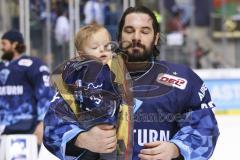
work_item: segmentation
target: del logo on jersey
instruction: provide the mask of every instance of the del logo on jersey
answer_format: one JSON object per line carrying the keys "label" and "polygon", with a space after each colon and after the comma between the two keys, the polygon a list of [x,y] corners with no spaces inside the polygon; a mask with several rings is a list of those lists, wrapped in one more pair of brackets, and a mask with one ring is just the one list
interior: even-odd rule
{"label": "del logo on jersey", "polygon": [[183,90],[185,89],[187,84],[187,80],[183,78],[172,75],[166,74],[160,73],[162,74],[159,74],[157,78],[157,82],[165,85],[175,87]]}

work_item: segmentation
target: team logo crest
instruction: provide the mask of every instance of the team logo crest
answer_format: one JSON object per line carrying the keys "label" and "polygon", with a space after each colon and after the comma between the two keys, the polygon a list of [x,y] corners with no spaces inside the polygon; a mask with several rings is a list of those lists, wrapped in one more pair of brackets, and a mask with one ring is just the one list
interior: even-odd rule
{"label": "team logo crest", "polygon": [[11,72],[7,69],[4,69],[0,71],[0,81],[3,83],[1,84],[5,84],[7,80],[10,73]]}

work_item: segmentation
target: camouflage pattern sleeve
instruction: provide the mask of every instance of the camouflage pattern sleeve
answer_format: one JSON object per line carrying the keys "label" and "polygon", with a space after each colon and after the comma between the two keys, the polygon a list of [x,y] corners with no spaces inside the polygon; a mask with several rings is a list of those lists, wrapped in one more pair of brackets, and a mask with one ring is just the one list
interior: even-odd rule
{"label": "camouflage pattern sleeve", "polygon": [[180,129],[174,136],[170,141],[174,143],[179,147],[181,153],[185,160],[205,160],[209,159],[213,152],[219,135],[219,131],[217,122],[214,114],[212,110],[215,106],[213,102],[211,101],[211,97],[209,92],[207,88],[203,82],[193,71],[189,70],[189,79],[191,80],[189,86],[188,85],[189,91],[185,103],[184,108],[185,106],[185,112],[184,116],[178,120],[178,124]]}
{"label": "camouflage pattern sleeve", "polygon": [[84,131],[83,129],[79,128],[77,121],[74,114],[65,101],[60,97],[58,93],[54,96],[54,97],[44,119],[44,135],[43,142],[46,148],[52,153],[61,159],[71,159],[71,157],[66,155],[66,145],[80,133]]}

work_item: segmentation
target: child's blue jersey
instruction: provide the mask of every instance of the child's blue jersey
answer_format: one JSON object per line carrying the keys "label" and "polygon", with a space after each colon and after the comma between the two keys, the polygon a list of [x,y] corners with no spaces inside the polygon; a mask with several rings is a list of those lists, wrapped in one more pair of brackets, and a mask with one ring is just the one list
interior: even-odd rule
{"label": "child's blue jersey", "polygon": [[[192,70],[182,65],[173,64],[163,61],[155,61],[152,65],[150,69],[142,74],[133,74],[133,94],[135,99],[134,114],[134,125],[133,160],[139,160],[138,155],[144,144],[153,141],[169,141],[176,144],[179,148],[182,156],[187,160],[209,159],[212,154],[216,144],[219,132],[216,120],[211,108],[215,107],[213,102],[211,100],[210,94],[203,82]],[[73,113],[66,105],[59,105],[60,103],[64,104],[64,100],[60,96],[56,96],[45,118],[45,132],[44,143],[47,148],[61,159],[64,159],[68,156],[65,154],[66,144],[72,140],[77,135],[83,131],[78,125]],[[56,116],[56,113],[60,113],[66,117],[71,117],[68,122],[64,116]],[[141,75],[137,77],[136,75]]]}
{"label": "child's blue jersey", "polygon": [[37,58],[26,56],[22,56],[17,59],[10,62],[1,62],[0,65],[0,125],[5,127],[4,134],[23,133],[32,133],[38,122],[43,120],[43,118],[49,106],[51,100],[55,91],[50,87],[49,80],[49,70],[47,66],[41,62],[41,60]]}

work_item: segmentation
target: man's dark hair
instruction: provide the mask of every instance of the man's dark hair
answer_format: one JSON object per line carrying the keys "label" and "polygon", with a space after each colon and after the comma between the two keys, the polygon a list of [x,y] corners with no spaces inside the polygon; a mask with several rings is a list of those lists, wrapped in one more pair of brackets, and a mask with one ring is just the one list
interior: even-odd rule
{"label": "man's dark hair", "polygon": [[26,47],[25,44],[19,44],[19,42],[16,46],[16,48],[15,48],[18,53],[21,54],[25,52],[26,51]]}
{"label": "man's dark hair", "polygon": [[15,42],[11,42],[10,40],[11,45],[12,44],[16,42],[17,42],[17,44],[15,48],[16,51],[20,54],[24,53],[26,50],[26,45],[24,43],[20,43],[16,41]]}
{"label": "man's dark hair", "polygon": [[[152,11],[148,8],[144,6],[139,6],[135,7],[130,7],[126,9],[121,18],[119,23],[118,30],[118,36],[117,34],[118,41],[121,41],[121,36],[124,24],[125,24],[125,20],[127,15],[133,13],[142,13],[146,14],[150,16],[152,20],[152,25],[154,32],[154,37],[156,37],[157,33],[160,33],[160,26],[156,18],[156,17]],[[157,49],[155,45],[154,50],[154,54],[153,52],[154,57],[158,56],[159,55],[159,51]]]}
{"label": "man's dark hair", "polygon": [[158,34],[156,33],[160,32],[160,27],[155,15],[154,14],[151,10],[144,6],[140,6],[136,7],[130,7],[126,9],[121,18],[119,23],[118,30],[118,40],[121,40],[121,33],[123,29],[123,27],[125,23],[125,19],[128,14],[135,13],[142,13],[146,14],[150,16],[152,20],[152,25],[154,30],[154,34]]}
{"label": "man's dark hair", "polygon": [[10,41],[11,44],[14,44],[12,43],[17,42],[17,44],[15,49],[16,49],[18,53],[22,54],[24,51],[25,53],[26,47],[24,43],[24,39],[22,33],[18,32],[20,31],[14,30],[10,30],[5,33],[4,34],[1,38],[1,39],[5,39],[9,41]]}

